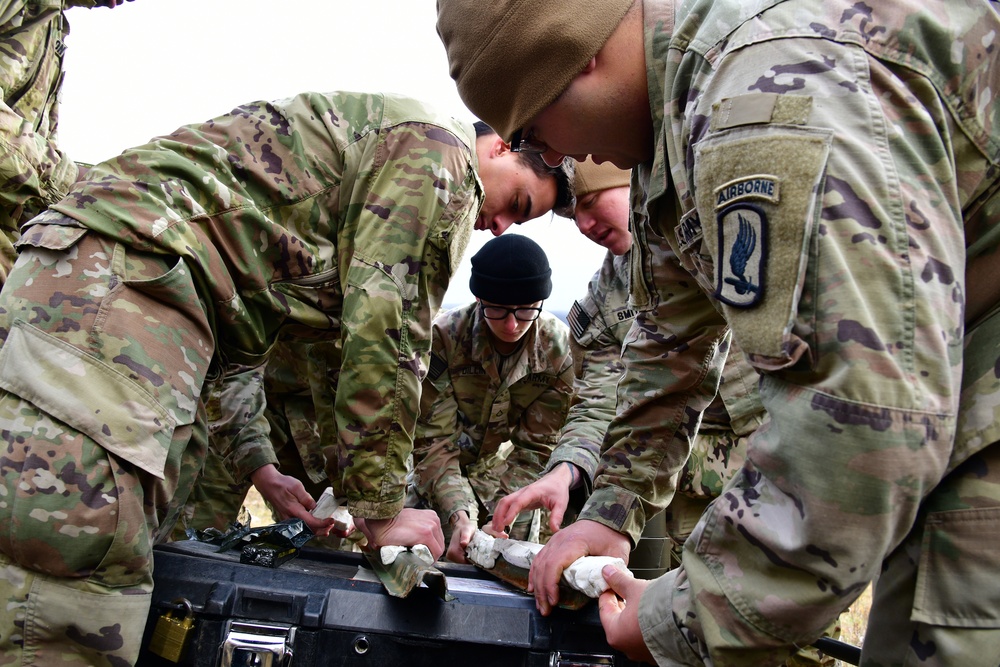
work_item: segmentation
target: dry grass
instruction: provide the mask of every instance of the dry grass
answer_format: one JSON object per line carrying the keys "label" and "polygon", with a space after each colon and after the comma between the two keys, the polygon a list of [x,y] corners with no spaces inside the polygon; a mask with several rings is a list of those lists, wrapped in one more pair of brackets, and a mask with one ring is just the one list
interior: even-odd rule
{"label": "dry grass", "polygon": [[[860,646],[863,641],[871,602],[871,587],[869,586],[848,611],[841,616],[841,641],[857,646]],[[245,506],[252,516],[252,526],[266,525],[272,522],[270,512],[255,489],[252,486],[245,502]],[[848,663],[839,663],[845,665]]]}
{"label": "dry grass", "polygon": [[252,518],[251,525],[255,527],[263,526],[273,523],[271,513],[256,489],[251,486],[244,503],[244,507],[248,510]]}
{"label": "dry grass", "polygon": [[864,592],[846,612],[841,615],[841,641],[857,646],[863,644],[871,601],[871,586],[869,585]]}

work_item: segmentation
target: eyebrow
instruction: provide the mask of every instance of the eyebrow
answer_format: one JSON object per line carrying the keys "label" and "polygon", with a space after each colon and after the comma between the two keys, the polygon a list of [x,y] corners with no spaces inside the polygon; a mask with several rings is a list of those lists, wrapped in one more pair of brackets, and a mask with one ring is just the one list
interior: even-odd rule
{"label": "eyebrow", "polygon": [[526,219],[531,219],[532,201],[530,194],[526,195],[526,205],[524,213]]}

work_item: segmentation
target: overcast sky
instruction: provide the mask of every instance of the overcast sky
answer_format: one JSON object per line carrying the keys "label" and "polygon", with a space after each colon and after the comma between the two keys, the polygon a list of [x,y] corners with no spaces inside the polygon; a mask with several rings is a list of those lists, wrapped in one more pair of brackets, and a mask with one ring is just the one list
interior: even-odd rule
{"label": "overcast sky", "polygon": [[[94,163],[186,124],[207,120],[247,101],[284,98],[307,90],[325,91],[344,90],[397,92],[426,100],[451,115],[470,120],[474,118],[462,103],[449,76],[445,54],[435,30],[435,0],[135,0],[115,8],[74,8],[66,12],[72,29],[67,41],[66,72],[60,116],[59,143],[73,159]],[[546,251],[553,269],[554,292],[545,307],[564,312],[582,295],[605,250],[582,237],[568,219],[546,215],[516,229],[538,241]],[[468,289],[470,256],[492,237],[488,232],[474,232],[461,269],[450,287],[445,304],[460,305],[473,298]]]}

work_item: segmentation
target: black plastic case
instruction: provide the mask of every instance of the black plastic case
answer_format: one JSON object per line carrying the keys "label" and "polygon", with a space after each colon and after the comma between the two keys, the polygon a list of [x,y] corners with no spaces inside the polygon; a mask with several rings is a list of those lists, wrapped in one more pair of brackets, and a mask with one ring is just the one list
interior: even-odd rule
{"label": "black plastic case", "polygon": [[[153,600],[139,665],[247,666],[276,667],[282,666],[359,665],[426,667],[458,664],[479,667],[587,667],[591,665],[639,666],[607,645],[595,602],[578,611],[556,610],[547,618],[535,610],[534,599],[503,584],[473,566],[438,563],[447,578],[449,593],[457,598],[448,602],[423,587],[404,599],[390,597],[360,554],[303,548],[299,556],[275,569],[239,563],[239,551],[217,553],[215,546],[189,540],[155,547]],[[172,663],[150,653],[147,648],[158,619],[167,612],[176,620],[188,614],[184,600],[194,618],[180,663]]]}

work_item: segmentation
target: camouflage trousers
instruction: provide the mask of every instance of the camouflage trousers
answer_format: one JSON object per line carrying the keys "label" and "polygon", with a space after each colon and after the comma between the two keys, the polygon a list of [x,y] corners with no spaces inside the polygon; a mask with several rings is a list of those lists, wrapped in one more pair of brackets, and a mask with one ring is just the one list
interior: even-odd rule
{"label": "camouflage trousers", "polygon": [[0,465],[0,664],[47,665],[126,665],[136,661],[149,607],[152,587],[152,544],[168,534],[202,463],[208,443],[202,392],[214,348],[214,337],[190,274],[175,258],[136,254],[95,234],[53,229],[49,248],[25,248],[0,293],[0,427],[5,446]]}

